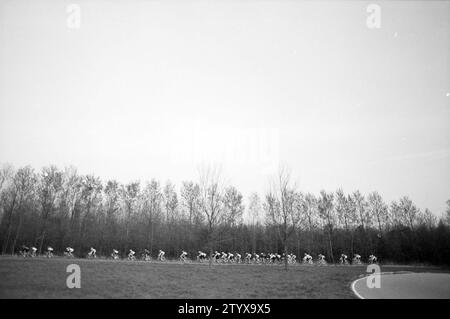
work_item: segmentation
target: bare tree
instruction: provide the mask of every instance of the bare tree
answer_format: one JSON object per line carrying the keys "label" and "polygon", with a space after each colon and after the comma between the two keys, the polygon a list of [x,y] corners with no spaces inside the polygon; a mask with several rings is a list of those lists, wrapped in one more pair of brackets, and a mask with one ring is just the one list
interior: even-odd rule
{"label": "bare tree", "polygon": [[400,207],[397,201],[393,201],[390,203],[389,210],[389,222],[390,226],[399,226],[403,224],[402,215]]}
{"label": "bare tree", "polygon": [[38,197],[40,202],[41,210],[41,227],[40,234],[37,240],[40,240],[39,247],[39,254],[43,253],[42,252],[42,248],[47,232],[47,225],[49,217],[53,214],[58,196],[62,188],[62,174],[54,165],[49,167],[44,167],[41,174],[40,178],[40,182],[38,186]]}
{"label": "bare tree", "polygon": [[256,251],[256,228],[257,224],[259,224],[261,216],[260,216],[262,208],[261,203],[261,201],[257,193],[252,193],[249,198],[248,212],[249,214],[250,224],[252,228],[252,252],[255,253]]}
{"label": "bare tree", "polygon": [[428,230],[431,230],[438,225],[438,221],[436,216],[427,208],[426,208],[424,212],[419,214],[418,219],[418,224],[425,226]]}
{"label": "bare tree", "polygon": [[[309,228],[308,221],[308,208],[306,199],[306,195],[301,192],[295,192],[294,197],[294,207],[292,215],[292,222],[296,236],[297,242],[296,240],[297,255],[300,256],[301,238],[302,240],[301,233]],[[309,247],[309,248],[311,252],[311,247]]]}
{"label": "bare tree", "polygon": [[7,181],[11,179],[14,174],[14,170],[12,166],[7,164],[4,164],[0,170],[0,191],[2,190],[4,185]]}
{"label": "bare tree", "polygon": [[[18,197],[18,190],[16,186],[13,181],[7,185],[2,191],[1,197],[2,209],[3,212],[2,217],[2,221],[1,225],[3,236],[4,236],[3,241],[2,254],[5,254],[8,248],[9,243],[12,231],[14,213],[17,205]],[[4,183],[6,180],[6,176],[3,181]]]}
{"label": "bare tree", "polygon": [[336,191],[335,209],[340,225],[344,227],[344,228],[348,233],[349,229],[349,223],[347,211],[347,199],[342,189],[341,188]]}
{"label": "bare tree", "polygon": [[144,210],[146,214],[148,221],[148,226],[146,246],[150,248],[151,252],[153,249],[153,244],[155,225],[155,219],[159,217],[161,213],[161,208],[163,197],[163,195],[161,191],[159,182],[153,179],[146,185],[143,196],[144,204]]}
{"label": "bare tree", "polygon": [[[217,168],[208,167],[200,170],[200,179],[199,183],[200,191],[200,202],[201,210],[205,216],[207,224],[207,236],[210,256],[212,256],[215,232],[217,226],[222,219],[224,211],[223,202],[223,188],[220,172]],[[211,267],[212,263],[212,258],[210,258],[209,266]]]}
{"label": "bare tree", "polygon": [[120,192],[119,184],[116,180],[111,180],[106,183],[106,185],[104,191],[105,208],[106,210],[108,220],[112,223],[115,221],[116,215],[117,213],[120,209],[120,195],[119,190]]}
{"label": "bare tree", "polygon": [[182,183],[181,193],[182,203],[187,211],[188,218],[190,227],[192,225],[192,221],[194,218],[198,218],[199,213],[200,199],[199,200],[200,194],[200,188],[198,184],[194,184],[193,182],[188,182],[186,181]]}
{"label": "bare tree", "polygon": [[316,198],[313,194],[308,193],[307,195],[306,193],[304,200],[305,208],[304,213],[305,211],[305,217],[308,227],[309,238],[308,247],[309,252],[311,252],[313,248],[314,240],[314,231],[317,225],[318,211],[318,202]]}
{"label": "bare tree", "polygon": [[35,194],[35,187],[37,178],[33,169],[29,166],[27,166],[19,169],[15,175],[13,183],[18,193],[17,218],[17,223],[15,235],[12,243],[11,252],[12,256],[14,254],[15,248],[21,232],[24,218],[24,215],[26,212],[27,205],[29,210],[32,206],[31,202]]}
{"label": "bare tree", "polygon": [[333,233],[336,221],[333,204],[333,193],[328,193],[323,190],[320,192],[320,196],[318,205],[319,211],[319,215],[322,220],[324,224],[324,229],[328,236],[328,240],[331,259],[334,264],[333,241]]}
{"label": "bare tree", "polygon": [[445,214],[444,219],[447,225],[450,226],[450,199],[446,201],[446,203],[447,205]]}
{"label": "bare tree", "polygon": [[136,211],[140,189],[140,182],[133,182],[121,187],[121,195],[125,210],[125,216],[123,216],[125,220],[125,238],[124,247],[125,251],[128,250],[130,230],[130,224],[133,216]]}
{"label": "bare tree", "polygon": [[368,208],[370,213],[373,217],[376,220],[379,234],[379,236],[381,236],[383,231],[383,226],[387,225],[386,224],[388,209],[387,205],[384,202],[382,198],[378,192],[373,192],[368,195]]}
{"label": "bare tree", "polygon": [[225,189],[223,200],[224,206],[224,219],[227,224],[232,226],[236,226],[237,224],[241,224],[242,222],[243,213],[245,208],[243,202],[242,203],[243,198],[242,194],[233,186],[230,186]]}
{"label": "bare tree", "polygon": [[[17,170],[12,177],[11,182],[2,193],[2,202],[6,207],[6,213],[4,217],[5,231],[5,239],[4,237],[2,252],[5,253],[8,248],[11,239],[12,239],[11,254],[14,254],[15,246],[22,227],[23,220],[23,216],[25,213],[25,207],[24,207],[34,194],[35,180],[35,175],[31,167],[27,166],[28,167],[21,168]],[[16,229],[15,236],[13,233],[14,225]]]}
{"label": "bare tree", "polygon": [[352,197],[347,198],[341,188],[336,191],[335,205],[335,209],[338,221],[341,227],[345,230],[345,234],[346,238],[344,239],[350,239],[351,256],[353,259],[354,230],[354,219],[351,213],[356,211],[354,203],[351,198]]}
{"label": "bare tree", "polygon": [[360,225],[363,231],[365,231],[366,226],[369,226],[370,219],[367,210],[367,202],[366,202],[364,197],[359,191],[355,191],[353,194],[353,199],[355,204],[357,215],[358,216]]}
{"label": "bare tree", "polygon": [[165,185],[163,193],[164,203],[166,215],[166,221],[170,223],[174,223],[173,222],[176,217],[178,205],[178,198],[177,194],[175,190],[175,186],[169,181]]}
{"label": "bare tree", "polygon": [[106,215],[105,217],[106,237],[107,247],[109,251],[114,247],[109,245],[116,244],[116,239],[118,236],[117,221],[118,223],[118,216],[120,209],[120,186],[118,182],[114,180],[109,180],[105,186],[103,195],[104,207]]}
{"label": "bare tree", "polygon": [[80,238],[84,238],[87,234],[88,229],[88,225],[92,224],[93,212],[100,202],[100,198],[103,187],[100,178],[90,175],[82,177],[81,184],[81,195],[80,200],[84,210],[84,215],[81,221]]}
{"label": "bare tree", "polygon": [[[234,186],[230,186],[225,189],[223,197],[223,206],[224,210],[223,219],[223,223],[226,227],[227,232],[231,235],[231,246],[234,251],[236,248],[237,235],[236,232],[239,225],[242,225],[243,221],[243,215],[245,208],[243,201],[243,196]],[[229,236],[225,238],[225,240],[229,238]]]}
{"label": "bare tree", "polygon": [[76,168],[72,167],[67,167],[64,171],[62,178],[62,189],[59,195],[59,209],[61,210],[61,214],[65,219],[62,223],[61,227],[62,237],[62,245],[66,245],[66,240],[72,241],[74,236],[78,231],[78,224],[81,211],[80,209],[76,210],[77,204],[79,207],[82,191],[82,177],[77,172]]}
{"label": "bare tree", "polygon": [[353,196],[349,195],[347,195],[347,197],[345,201],[345,207],[344,212],[346,216],[346,220],[349,228],[349,231],[351,235],[351,256],[355,255],[354,254],[354,246],[355,232],[359,224],[359,220],[357,210],[356,204]]}
{"label": "bare tree", "polygon": [[412,229],[414,229],[415,226],[417,221],[417,217],[419,213],[419,211],[417,208],[410,199],[406,196],[405,196],[400,199],[399,204],[399,208],[401,216],[403,223]]}
{"label": "bare tree", "polygon": [[14,174],[14,168],[8,164],[4,164],[0,170],[0,225],[0,229],[8,223],[9,217],[8,212],[11,210],[7,207],[8,205],[8,201],[7,188],[11,181]]}
{"label": "bare tree", "polygon": [[285,259],[285,270],[288,270],[287,254],[288,256],[288,240],[296,228],[300,219],[300,215],[297,210],[299,206],[297,205],[298,195],[295,190],[295,186],[291,185],[291,179],[290,172],[285,168],[280,168],[277,179],[272,186],[272,191],[267,194],[265,206],[269,221],[272,225],[276,227],[279,237],[282,242]]}

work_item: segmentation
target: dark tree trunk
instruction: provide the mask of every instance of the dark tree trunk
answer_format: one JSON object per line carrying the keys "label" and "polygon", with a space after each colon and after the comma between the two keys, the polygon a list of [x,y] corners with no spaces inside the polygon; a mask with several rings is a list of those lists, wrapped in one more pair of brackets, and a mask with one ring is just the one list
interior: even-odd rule
{"label": "dark tree trunk", "polygon": [[12,228],[13,217],[14,209],[16,201],[16,196],[14,196],[12,204],[9,212],[7,228],[6,237],[3,247],[2,252],[2,254],[6,254],[7,249],[8,247],[10,236],[11,236]]}

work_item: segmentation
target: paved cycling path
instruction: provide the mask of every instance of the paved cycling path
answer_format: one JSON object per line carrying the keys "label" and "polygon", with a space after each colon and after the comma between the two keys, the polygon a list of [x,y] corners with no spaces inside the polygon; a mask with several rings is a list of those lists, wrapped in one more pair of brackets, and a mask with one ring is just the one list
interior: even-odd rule
{"label": "paved cycling path", "polygon": [[364,299],[450,299],[450,274],[446,273],[388,273],[384,274],[381,274],[381,288],[368,288],[366,282],[368,277],[364,277],[356,280],[352,283],[352,288],[357,297]]}

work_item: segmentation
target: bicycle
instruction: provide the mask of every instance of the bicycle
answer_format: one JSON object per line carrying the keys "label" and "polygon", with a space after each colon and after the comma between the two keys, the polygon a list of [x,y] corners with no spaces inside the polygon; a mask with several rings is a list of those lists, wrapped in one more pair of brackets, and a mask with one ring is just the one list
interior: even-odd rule
{"label": "bicycle", "polygon": [[362,263],[360,259],[356,258],[354,258],[352,262],[353,265],[362,265]]}
{"label": "bicycle", "polygon": [[322,259],[321,259],[317,261],[317,265],[320,266],[326,266],[327,264],[326,260]]}
{"label": "bicycle", "polygon": [[97,258],[96,254],[90,253],[87,254],[87,259],[96,259]]}
{"label": "bicycle", "polygon": [[349,263],[347,259],[343,259],[345,260],[340,259],[340,265],[349,265]]}
{"label": "bicycle", "polygon": [[191,263],[192,262],[189,258],[185,257],[183,258],[181,257],[179,258],[180,260],[183,264],[187,263]]}

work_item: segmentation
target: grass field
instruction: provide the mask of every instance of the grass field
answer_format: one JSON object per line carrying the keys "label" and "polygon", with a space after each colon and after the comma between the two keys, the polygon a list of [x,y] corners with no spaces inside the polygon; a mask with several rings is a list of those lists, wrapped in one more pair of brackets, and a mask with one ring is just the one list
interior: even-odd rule
{"label": "grass field", "polygon": [[[288,272],[284,271],[283,266],[277,265],[214,265],[210,269],[207,264],[194,264],[142,262],[54,258],[50,259],[38,258],[0,257],[0,298],[202,298],[355,298],[350,287],[352,281],[365,273],[365,266],[291,266]],[[78,264],[81,269],[81,289],[69,289],[66,285],[67,272],[66,267],[70,264]],[[440,272],[445,270],[431,267],[381,266],[382,271]]]}

